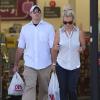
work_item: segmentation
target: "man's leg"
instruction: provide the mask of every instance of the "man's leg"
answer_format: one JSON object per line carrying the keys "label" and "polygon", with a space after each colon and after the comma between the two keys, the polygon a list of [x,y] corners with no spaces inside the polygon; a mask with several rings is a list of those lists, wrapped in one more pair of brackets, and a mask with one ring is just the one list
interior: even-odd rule
{"label": "man's leg", "polygon": [[38,71],[38,79],[39,89],[38,100],[48,100],[48,87],[50,78],[50,74],[51,68],[50,66],[46,68]]}
{"label": "man's leg", "polygon": [[33,69],[26,67],[25,68],[23,74],[25,82],[25,86],[24,93],[23,92],[22,100],[36,100],[36,89],[37,75],[37,71]]}

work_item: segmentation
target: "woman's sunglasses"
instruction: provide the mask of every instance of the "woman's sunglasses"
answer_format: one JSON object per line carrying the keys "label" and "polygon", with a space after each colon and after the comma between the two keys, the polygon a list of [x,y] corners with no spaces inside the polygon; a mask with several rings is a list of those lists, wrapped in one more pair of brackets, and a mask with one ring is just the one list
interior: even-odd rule
{"label": "woman's sunglasses", "polygon": [[64,21],[63,20],[63,24],[66,24],[64,25],[69,24],[71,24],[69,25],[73,24],[73,21],[68,21],[70,22]]}
{"label": "woman's sunglasses", "polygon": [[39,13],[40,14],[42,12],[38,10],[34,10],[33,13],[34,14]]}

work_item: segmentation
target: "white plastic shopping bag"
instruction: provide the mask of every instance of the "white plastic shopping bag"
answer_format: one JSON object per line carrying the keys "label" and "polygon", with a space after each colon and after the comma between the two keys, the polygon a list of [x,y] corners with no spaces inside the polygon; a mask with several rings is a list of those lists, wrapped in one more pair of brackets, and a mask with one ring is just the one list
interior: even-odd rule
{"label": "white plastic shopping bag", "polygon": [[22,95],[23,94],[24,84],[24,83],[21,77],[17,71],[13,76],[10,84],[8,90],[8,95],[16,95],[14,96]]}
{"label": "white plastic shopping bag", "polygon": [[58,80],[57,76],[55,72],[52,72],[50,81],[48,89],[48,100],[60,100],[59,86]]}

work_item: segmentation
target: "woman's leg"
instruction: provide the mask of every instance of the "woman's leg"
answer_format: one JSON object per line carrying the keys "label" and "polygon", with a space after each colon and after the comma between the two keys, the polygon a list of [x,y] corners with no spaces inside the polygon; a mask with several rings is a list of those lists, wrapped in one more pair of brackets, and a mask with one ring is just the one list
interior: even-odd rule
{"label": "woman's leg", "polygon": [[69,85],[68,87],[69,87],[68,91],[69,89],[69,100],[77,100],[77,85],[79,77],[80,71],[79,67],[78,69],[77,69],[70,71],[69,72],[69,83],[68,81]]}
{"label": "woman's leg", "polygon": [[68,84],[67,80],[68,81],[66,70],[62,68],[62,67],[57,64],[56,69],[56,71],[59,83],[60,93],[60,100],[68,100],[67,92],[68,88],[67,89]]}

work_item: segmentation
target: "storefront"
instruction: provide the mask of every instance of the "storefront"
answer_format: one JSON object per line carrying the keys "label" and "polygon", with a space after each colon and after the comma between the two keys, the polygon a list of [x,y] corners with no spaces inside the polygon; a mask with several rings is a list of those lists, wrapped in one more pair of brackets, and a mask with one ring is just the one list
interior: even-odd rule
{"label": "storefront", "polygon": [[[30,1],[34,1],[34,3],[39,3],[39,6],[41,3],[43,10],[44,8],[44,18],[48,21],[49,21],[53,24],[58,28],[61,24],[61,12],[62,6],[65,2],[66,1],[66,3],[70,3],[73,7],[77,16],[76,19],[77,24],[81,26],[79,27],[84,27],[86,35],[86,37],[87,47],[85,53],[81,57],[82,60],[81,71],[80,75],[81,74],[79,82],[78,90],[78,94],[79,100],[100,100],[100,66],[98,63],[98,59],[100,56],[100,0],[87,0],[83,1],[79,0],[68,0],[62,1],[59,3],[61,1],[56,0],[56,6],[54,9],[51,16],[50,13],[51,9],[46,0],[44,0],[40,2],[40,0],[29,0],[31,5],[33,3]],[[2,97],[4,95],[5,98],[5,94],[7,96],[7,87],[5,87],[9,84],[5,84],[4,86],[4,83],[6,83],[9,81],[7,77],[6,76],[9,76],[9,69],[10,67],[10,71],[13,66],[14,59],[13,59],[15,51],[17,34],[20,30],[19,30],[22,24],[23,22],[23,24],[30,20],[28,20],[25,22],[27,16],[25,14],[25,9],[24,8],[22,13],[21,11],[21,14],[19,10],[22,8],[17,9],[18,12],[13,13],[9,18],[12,18],[13,20],[8,21],[11,25],[8,25],[8,22],[7,24],[4,18],[6,17],[6,16],[1,19],[0,20],[0,32],[2,32],[3,28],[7,27],[12,26],[12,24],[13,22],[14,26],[12,27],[16,30],[9,30],[10,33],[11,31],[10,35],[6,34],[8,40],[7,45],[6,45],[8,49],[5,48],[4,42],[3,37],[1,42],[1,36],[0,38],[0,45],[2,42],[1,48],[4,48],[3,51],[5,51],[4,54],[7,54],[6,51],[9,50],[9,53],[13,55],[8,56],[10,57],[10,62],[6,62],[8,58],[1,60],[2,56],[1,55],[0,62],[1,69],[0,78],[0,97]],[[2,84],[2,74],[5,79],[4,81],[7,81],[3,83],[4,88],[4,89],[6,89],[2,91]],[[23,7],[27,6],[27,4],[29,4],[28,0],[24,0],[28,3],[24,3],[24,5]],[[16,3],[14,2],[12,2],[13,6],[16,7]],[[9,36],[12,35],[13,31],[14,32],[13,37],[10,38]],[[87,9],[86,7],[85,11],[83,7],[86,5]],[[17,19],[17,22],[15,18],[19,18],[20,20]],[[21,0],[17,0],[15,1],[19,1]],[[8,1],[12,1],[10,0],[8,0]],[[56,13],[56,18],[55,16]],[[22,19],[25,18],[24,20]],[[6,0],[4,0],[5,2]],[[6,19],[7,21],[7,17]],[[20,22],[21,24],[19,24]],[[37,1],[39,2],[36,2]],[[8,13],[9,15],[9,12]],[[57,23],[59,24],[56,24]],[[13,41],[10,41],[11,40]],[[99,62],[100,64],[100,61]],[[2,67],[3,66],[5,67]]]}

